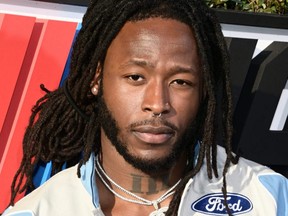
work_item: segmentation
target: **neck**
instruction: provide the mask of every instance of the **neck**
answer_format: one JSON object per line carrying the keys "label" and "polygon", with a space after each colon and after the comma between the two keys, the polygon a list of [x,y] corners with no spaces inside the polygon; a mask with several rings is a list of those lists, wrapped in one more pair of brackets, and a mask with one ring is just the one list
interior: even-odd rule
{"label": "neck", "polygon": [[[185,167],[186,161],[186,157],[182,156],[170,169],[164,170],[160,170],[156,173],[150,174],[145,173],[138,169],[137,169],[127,162],[124,159],[116,150],[113,145],[102,145],[102,151],[99,158],[99,161],[105,172],[109,177],[119,185],[125,189],[146,199],[152,200],[156,199],[168,190],[182,178]],[[112,185],[112,187],[114,190],[119,192],[119,190]]]}
{"label": "neck", "polygon": [[[169,189],[165,194],[169,193],[175,190],[176,187],[180,181],[179,179],[176,184],[175,184],[171,187],[170,182],[169,184],[169,179],[166,174],[162,176],[153,177],[149,176],[145,176],[137,174],[133,174],[125,176],[122,175],[121,181],[125,180],[126,184],[127,185],[131,185],[130,189],[128,188],[129,189],[124,188],[111,178],[106,172],[100,163],[99,159],[97,156],[96,163],[96,169],[98,176],[101,180],[111,192],[114,192],[113,187],[116,187],[115,190],[119,190],[128,194],[139,194],[143,196],[151,196],[155,195],[162,192],[160,191],[165,191]],[[142,186],[143,185],[146,187],[142,188]]]}
{"label": "neck", "polygon": [[[152,174],[148,174],[134,167],[130,164],[119,154],[111,143],[107,143],[107,138],[105,141],[101,138],[101,151],[99,155],[99,162],[104,171],[117,185],[139,197],[151,202],[147,205],[131,203],[131,196],[133,200],[140,200],[129,195],[125,192],[109,182],[105,176],[104,177],[105,184],[97,174],[96,179],[100,200],[101,208],[105,215],[162,215],[160,211],[166,211],[173,197],[174,188],[173,187],[183,176],[184,171],[187,159],[183,154],[178,161],[177,160],[174,166],[169,169],[163,170]],[[159,212],[156,214],[152,213],[155,211]],[[126,199],[127,197],[130,201]]]}

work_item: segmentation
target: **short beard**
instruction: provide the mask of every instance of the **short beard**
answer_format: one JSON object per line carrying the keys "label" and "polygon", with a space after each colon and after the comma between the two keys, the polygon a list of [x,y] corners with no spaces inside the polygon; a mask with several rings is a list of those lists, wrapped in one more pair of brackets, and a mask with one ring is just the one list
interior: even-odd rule
{"label": "short beard", "polygon": [[[195,140],[195,130],[194,123],[192,124],[193,126],[187,128],[183,135],[181,139],[177,140],[170,152],[166,157],[153,159],[154,160],[138,157],[130,154],[126,143],[119,139],[120,130],[117,125],[117,123],[115,119],[112,115],[107,106],[103,98],[100,96],[98,105],[99,109],[99,118],[101,125],[106,135],[116,149],[119,154],[122,155],[126,162],[127,162],[137,169],[138,169],[145,173],[152,175],[156,173],[170,169],[184,152],[192,152],[187,150],[194,146]],[[165,121],[165,123],[172,127],[174,126]]]}

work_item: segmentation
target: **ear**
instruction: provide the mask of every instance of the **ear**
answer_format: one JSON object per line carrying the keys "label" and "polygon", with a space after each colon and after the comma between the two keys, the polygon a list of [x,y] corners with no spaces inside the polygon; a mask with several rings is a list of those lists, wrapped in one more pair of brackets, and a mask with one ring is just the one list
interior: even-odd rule
{"label": "ear", "polygon": [[100,82],[101,78],[100,80],[101,67],[99,63],[98,64],[94,78],[90,85],[92,94],[96,96],[98,94],[100,86]]}

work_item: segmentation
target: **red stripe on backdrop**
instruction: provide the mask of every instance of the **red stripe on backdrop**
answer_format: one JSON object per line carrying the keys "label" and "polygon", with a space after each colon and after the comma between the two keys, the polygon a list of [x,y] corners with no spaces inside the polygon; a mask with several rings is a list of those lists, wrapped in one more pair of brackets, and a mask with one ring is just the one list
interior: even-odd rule
{"label": "red stripe on backdrop", "polygon": [[43,91],[39,87],[42,83],[50,90],[57,88],[59,84],[71,46],[77,26],[77,23],[66,22],[62,21],[42,20],[36,20],[31,38],[19,77],[17,84],[19,83],[19,89],[17,85],[14,92],[15,97],[20,97],[20,102],[17,108],[17,110],[7,142],[3,156],[0,163],[0,189],[1,193],[0,200],[0,213],[8,205],[10,197],[10,186],[15,173],[19,167],[22,156],[22,140],[24,135],[25,127],[27,126],[31,112],[31,109],[37,100],[44,95]]}
{"label": "red stripe on backdrop", "polygon": [[0,82],[1,89],[0,94],[1,103],[0,110],[0,158],[2,157],[5,147],[5,143],[7,142],[7,135],[11,128],[12,121],[6,121],[6,125],[4,126],[4,121],[6,117],[9,119],[13,119],[13,113],[15,116],[15,111],[10,113],[10,117],[7,117],[7,112],[12,99],[13,92],[16,84],[28,45],[33,28],[36,18],[13,15],[8,15],[0,14],[2,25],[0,25],[0,73],[1,77]]}

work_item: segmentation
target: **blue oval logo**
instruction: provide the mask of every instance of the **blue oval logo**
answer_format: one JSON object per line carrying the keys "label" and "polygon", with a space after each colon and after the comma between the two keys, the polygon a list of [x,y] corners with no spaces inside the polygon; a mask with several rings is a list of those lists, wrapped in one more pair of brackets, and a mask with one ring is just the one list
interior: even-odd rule
{"label": "blue oval logo", "polygon": [[[224,197],[222,193],[215,193],[213,194],[209,194],[205,196],[204,196],[193,203],[192,203],[191,207],[194,211],[217,216],[226,215],[227,215],[227,211],[224,202]],[[240,194],[232,193],[228,193],[227,196],[227,200],[228,206],[231,211],[232,214],[235,215],[246,213],[252,210],[253,206],[251,201],[245,196]]]}

